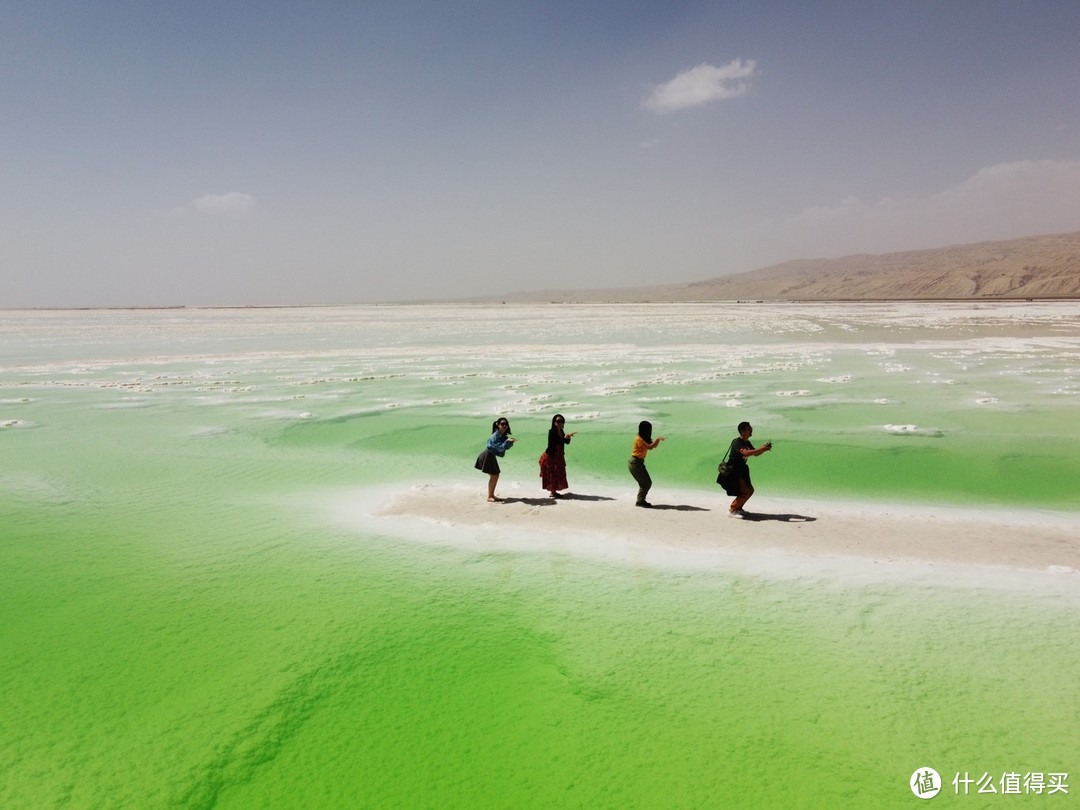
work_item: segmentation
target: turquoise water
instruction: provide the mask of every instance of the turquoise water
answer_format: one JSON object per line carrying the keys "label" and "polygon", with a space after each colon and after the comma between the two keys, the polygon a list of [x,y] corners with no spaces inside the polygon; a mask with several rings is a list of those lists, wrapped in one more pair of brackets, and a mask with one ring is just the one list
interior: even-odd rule
{"label": "turquoise water", "polygon": [[[504,462],[504,480],[538,487],[529,446],[542,444],[551,413],[562,411],[577,431],[569,474],[629,487],[624,458],[637,421],[646,417],[671,438],[649,461],[657,486],[680,485],[715,499],[710,471],[742,418],[778,449],[753,463],[759,497],[812,496],[1076,511],[1080,311],[1076,304],[865,306],[422,307],[1,313],[0,339],[0,807],[888,807],[918,802],[906,785],[916,767],[943,773],[1069,772],[1080,747],[1077,594],[874,579],[844,584],[609,564],[552,553],[481,553],[347,530],[314,516],[321,492],[430,481],[480,482],[470,467],[495,414],[508,414],[523,446]],[[1070,796],[951,796],[936,799],[971,806],[1060,804]]]}

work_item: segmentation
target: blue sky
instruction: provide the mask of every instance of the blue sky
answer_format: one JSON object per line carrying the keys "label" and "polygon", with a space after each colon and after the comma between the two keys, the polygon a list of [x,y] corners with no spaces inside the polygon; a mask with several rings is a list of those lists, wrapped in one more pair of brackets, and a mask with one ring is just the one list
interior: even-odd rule
{"label": "blue sky", "polygon": [[701,280],[797,258],[883,252],[1080,229],[1080,2],[1035,2],[560,2],[59,3],[0,4],[0,307],[357,303],[559,288],[604,287]]}

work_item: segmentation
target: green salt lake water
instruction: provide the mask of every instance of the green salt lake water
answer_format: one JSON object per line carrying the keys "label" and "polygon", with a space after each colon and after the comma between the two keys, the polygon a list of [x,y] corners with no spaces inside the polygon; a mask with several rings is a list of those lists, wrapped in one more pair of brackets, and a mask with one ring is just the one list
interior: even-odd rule
{"label": "green salt lake water", "polygon": [[[1049,589],[859,577],[848,581],[759,577],[604,562],[548,552],[486,552],[404,541],[378,527],[350,531],[317,514],[322,495],[435,482],[485,483],[470,466],[497,414],[507,414],[521,443],[504,461],[503,484],[540,496],[534,468],[552,413],[562,412],[576,431],[569,479],[634,489],[624,463],[637,422],[647,418],[670,440],[649,460],[657,491],[676,485],[715,501],[715,465],[742,418],[777,449],[752,465],[759,498],[805,497],[1075,513],[1080,467],[1080,304],[492,306],[0,313],[0,807],[898,807],[919,804],[907,781],[923,765],[947,775],[1080,771],[1079,590],[1065,574]],[[954,795],[951,784],[934,802],[960,806],[1059,806],[1075,800],[1080,781],[1067,795]]]}

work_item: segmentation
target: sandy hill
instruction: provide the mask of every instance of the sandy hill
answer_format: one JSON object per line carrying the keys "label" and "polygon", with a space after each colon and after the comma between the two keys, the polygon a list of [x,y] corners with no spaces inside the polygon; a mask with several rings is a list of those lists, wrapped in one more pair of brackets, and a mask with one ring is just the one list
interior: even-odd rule
{"label": "sandy hill", "polygon": [[767,300],[989,299],[1080,298],[1080,231],[1065,234],[1037,236],[952,246],[943,248],[876,255],[859,254],[833,259],[801,259],[739,274],[692,283],[635,288],[545,291],[509,294],[500,298],[507,301],[694,301],[758,299]]}

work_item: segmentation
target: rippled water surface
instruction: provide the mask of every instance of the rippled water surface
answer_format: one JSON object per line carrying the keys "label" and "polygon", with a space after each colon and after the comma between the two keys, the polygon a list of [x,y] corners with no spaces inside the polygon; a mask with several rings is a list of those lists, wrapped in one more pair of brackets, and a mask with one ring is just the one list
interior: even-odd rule
{"label": "rippled water surface", "polygon": [[[1068,771],[1080,746],[1077,601],[1066,595],[879,581],[846,586],[612,565],[550,553],[484,554],[345,530],[312,514],[320,492],[432,481],[483,483],[470,466],[496,414],[508,415],[523,449],[504,462],[504,482],[538,489],[534,466],[551,414],[562,411],[577,431],[569,476],[629,487],[624,460],[638,420],[649,419],[670,439],[649,463],[657,486],[676,485],[715,499],[715,463],[743,418],[777,448],[753,466],[759,497],[805,496],[1076,512],[1080,446],[1080,304],[474,306],[0,313],[0,805],[7,807],[503,807],[902,806],[914,800],[906,781],[920,765],[950,772]],[[1003,804],[1043,806],[1062,796],[999,797]]]}

